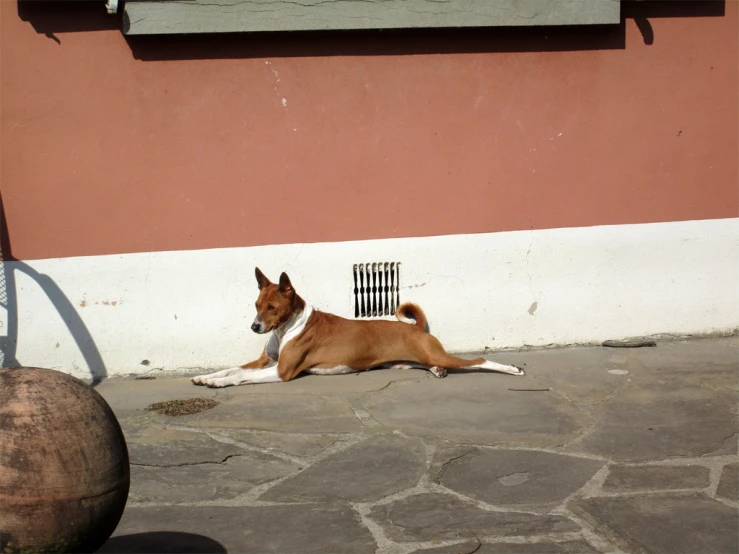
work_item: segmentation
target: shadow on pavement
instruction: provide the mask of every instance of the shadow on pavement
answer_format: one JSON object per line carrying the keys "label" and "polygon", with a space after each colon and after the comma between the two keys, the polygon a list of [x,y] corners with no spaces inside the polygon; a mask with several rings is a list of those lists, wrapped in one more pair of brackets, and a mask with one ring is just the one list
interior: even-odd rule
{"label": "shadow on pavement", "polygon": [[201,535],[177,532],[148,532],[111,537],[96,553],[103,554],[185,554],[189,553],[216,554],[226,554],[226,550],[219,542]]}

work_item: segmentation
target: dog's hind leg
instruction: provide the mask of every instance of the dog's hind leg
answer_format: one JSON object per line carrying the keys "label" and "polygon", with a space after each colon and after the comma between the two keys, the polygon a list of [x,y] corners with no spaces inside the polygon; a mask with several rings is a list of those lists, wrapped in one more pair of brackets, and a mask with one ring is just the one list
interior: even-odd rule
{"label": "dog's hind leg", "polygon": [[447,376],[447,371],[446,369],[442,367],[434,366],[435,367],[430,367],[429,370],[434,376],[441,379]]}
{"label": "dog's hind leg", "polygon": [[513,366],[501,364],[480,358],[469,360],[450,355],[443,348],[440,342],[432,335],[421,335],[421,341],[417,346],[421,348],[418,354],[420,361],[430,367],[430,371],[438,378],[442,378],[446,376],[446,370],[451,369],[479,369],[520,376],[524,375],[524,371],[520,368]]}
{"label": "dog's hind leg", "polygon": [[506,365],[483,359],[467,360],[448,355],[444,356],[433,356],[434,364],[429,370],[437,377],[440,378],[445,377],[448,369],[476,369],[501,373],[519,376],[523,376],[525,373],[523,369],[510,365]]}
{"label": "dog's hind leg", "polygon": [[469,369],[481,369],[489,371],[521,376],[526,375],[523,369],[516,366],[500,364],[486,359],[482,364],[471,366],[469,366]]}

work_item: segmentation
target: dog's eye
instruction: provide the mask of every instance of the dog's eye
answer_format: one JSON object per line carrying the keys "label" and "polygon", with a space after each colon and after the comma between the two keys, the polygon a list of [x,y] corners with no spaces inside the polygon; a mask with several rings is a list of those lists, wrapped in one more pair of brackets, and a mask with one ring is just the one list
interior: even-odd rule
{"label": "dog's eye", "polygon": [[272,311],[276,308],[274,306],[270,305],[267,306],[268,311]]}

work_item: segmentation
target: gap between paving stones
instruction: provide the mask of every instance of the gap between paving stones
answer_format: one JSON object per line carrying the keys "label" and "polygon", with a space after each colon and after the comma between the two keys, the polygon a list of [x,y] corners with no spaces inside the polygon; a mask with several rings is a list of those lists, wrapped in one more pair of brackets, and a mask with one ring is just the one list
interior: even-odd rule
{"label": "gap between paving stones", "polygon": [[[438,447],[427,443],[427,470],[421,477],[416,485],[384,497],[374,502],[358,502],[350,505],[359,513],[362,521],[372,534],[378,545],[377,553],[392,554],[405,554],[417,550],[465,544],[465,539],[410,542],[397,543],[388,538],[381,525],[371,519],[369,515],[373,508],[390,504],[424,493],[435,493],[453,497],[467,504],[488,512],[526,514],[539,517],[542,514],[517,508],[507,508],[494,505],[469,497],[441,485],[434,481],[439,479],[438,464],[432,463]],[[581,539],[596,547],[589,538],[593,533],[576,521],[581,528],[580,532],[564,532],[525,536],[491,536],[484,534],[476,535],[479,541],[488,544],[509,542],[523,544],[531,544],[545,540],[560,542],[576,539]],[[609,548],[601,551],[606,552],[618,552],[615,548]],[[599,538],[597,543],[605,544],[604,540]],[[447,460],[442,466],[448,465],[452,460]],[[470,447],[470,453],[476,447]],[[455,458],[462,458],[466,453]]]}

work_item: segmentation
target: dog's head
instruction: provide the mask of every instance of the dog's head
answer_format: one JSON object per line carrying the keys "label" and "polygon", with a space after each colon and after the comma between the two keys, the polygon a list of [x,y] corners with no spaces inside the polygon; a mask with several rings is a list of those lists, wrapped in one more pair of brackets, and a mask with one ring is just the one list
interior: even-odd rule
{"label": "dog's head", "polygon": [[302,301],[296,294],[287,274],[283,272],[280,276],[278,285],[273,283],[256,267],[255,273],[260,292],[256,304],[257,315],[251,327],[254,332],[262,334],[275,330],[288,321],[297,310],[301,309]]}

